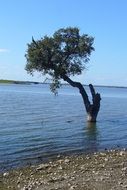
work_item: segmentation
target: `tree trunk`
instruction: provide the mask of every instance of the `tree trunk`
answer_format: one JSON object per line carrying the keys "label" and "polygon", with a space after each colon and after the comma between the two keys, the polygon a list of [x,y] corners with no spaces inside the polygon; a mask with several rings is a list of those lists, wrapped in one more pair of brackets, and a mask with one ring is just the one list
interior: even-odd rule
{"label": "tree trunk", "polygon": [[87,121],[90,122],[96,122],[97,117],[100,107],[100,102],[101,98],[99,93],[95,93],[95,91],[93,86],[91,83],[89,86],[92,97],[92,103],[90,102],[87,94],[82,84],[79,82],[72,81],[67,75],[63,75],[62,77],[64,81],[68,82],[71,86],[76,87],[78,88],[81,95],[82,96],[85,107],[87,114]]}

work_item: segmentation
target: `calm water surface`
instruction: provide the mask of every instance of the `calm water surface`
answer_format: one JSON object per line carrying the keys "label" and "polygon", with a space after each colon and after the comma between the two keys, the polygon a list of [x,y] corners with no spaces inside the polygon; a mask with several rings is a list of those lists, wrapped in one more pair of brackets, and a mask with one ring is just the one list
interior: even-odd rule
{"label": "calm water surface", "polygon": [[83,104],[82,99],[79,94],[77,89],[72,88],[68,86],[63,86],[59,92],[59,96],[52,95],[47,85],[0,85],[0,171],[1,171],[30,164],[35,164],[52,158],[59,154],[70,154],[90,152],[113,148],[127,148],[127,88],[116,88],[96,87],[96,90],[101,93],[102,98],[101,105],[101,109],[99,113],[97,125],[92,127],[87,124],[85,120],[86,118],[85,110]]}

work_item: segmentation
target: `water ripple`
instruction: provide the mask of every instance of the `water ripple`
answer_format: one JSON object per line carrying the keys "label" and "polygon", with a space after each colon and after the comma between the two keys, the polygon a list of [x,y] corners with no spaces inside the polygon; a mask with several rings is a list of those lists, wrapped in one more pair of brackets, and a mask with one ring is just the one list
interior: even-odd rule
{"label": "water ripple", "polygon": [[78,93],[75,89],[65,86],[60,92],[59,96],[55,97],[51,94],[48,87],[36,85],[31,86],[23,85],[4,85],[0,87],[1,96],[0,101],[0,171],[29,164],[33,164],[48,159],[50,159],[59,154],[72,154],[84,152],[91,152],[101,150],[106,148],[127,147],[127,106],[127,98],[125,98],[125,94],[127,94],[127,89],[97,88],[102,93],[101,109],[98,117],[98,121],[96,125],[91,126],[86,123],[86,115],[82,100]]}

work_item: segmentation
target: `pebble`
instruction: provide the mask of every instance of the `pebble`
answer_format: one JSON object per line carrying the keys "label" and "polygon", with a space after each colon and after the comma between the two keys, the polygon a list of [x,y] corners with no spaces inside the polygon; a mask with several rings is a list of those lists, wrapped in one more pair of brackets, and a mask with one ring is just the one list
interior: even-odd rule
{"label": "pebble", "polygon": [[124,183],[120,181],[119,180],[118,184],[121,185]]}
{"label": "pebble", "polygon": [[[91,190],[91,179],[93,184],[94,185],[98,187],[96,189],[99,189],[99,185],[107,185],[105,184],[111,185],[111,189],[115,188],[117,184],[119,189],[122,188],[127,189],[126,178],[127,167],[126,156],[125,158],[126,153],[122,150],[120,151],[105,151],[109,153],[94,153],[94,156],[90,155],[85,156],[85,160],[81,157],[72,158],[68,157],[63,158],[56,161],[50,162],[47,164],[41,164],[33,169],[29,170],[29,175],[27,176],[24,171],[19,173],[15,173],[14,177],[16,186],[14,189],[27,190],[38,189],[40,190],[44,188],[45,190],[47,187],[47,190],[52,188],[52,190],[58,189],[59,190],[65,189],[72,190],[86,188],[87,190],[87,185]],[[10,178],[10,174],[7,172],[3,173],[3,174],[5,182]],[[8,179],[5,177],[9,175]],[[21,188],[23,184],[24,186],[22,189]],[[22,184],[22,178],[24,183]]]}
{"label": "pebble", "polygon": [[120,170],[124,171],[127,171],[127,167],[125,167]]}
{"label": "pebble", "polygon": [[60,158],[61,156],[62,155],[57,155],[57,158]]}
{"label": "pebble", "polygon": [[7,172],[6,172],[2,174],[4,175],[2,176],[6,177],[10,174]]}
{"label": "pebble", "polygon": [[45,169],[49,167],[49,164],[41,164],[41,166],[40,164],[38,168],[36,168],[36,170],[40,170]]}
{"label": "pebble", "polygon": [[68,163],[71,161],[69,159],[64,159],[66,160],[63,162]]}
{"label": "pebble", "polygon": [[100,180],[103,181],[104,179],[103,175],[102,177],[101,175]]}
{"label": "pebble", "polygon": [[126,153],[123,151],[122,151],[118,154],[121,156],[122,156]]}
{"label": "pebble", "polygon": [[103,159],[107,162],[109,159],[107,158]]}
{"label": "pebble", "polygon": [[60,170],[63,170],[63,167],[61,165],[57,168]]}
{"label": "pebble", "polygon": [[29,190],[28,187],[24,187],[20,190]]}
{"label": "pebble", "polygon": [[75,186],[72,186],[68,189],[71,190],[75,189]]}

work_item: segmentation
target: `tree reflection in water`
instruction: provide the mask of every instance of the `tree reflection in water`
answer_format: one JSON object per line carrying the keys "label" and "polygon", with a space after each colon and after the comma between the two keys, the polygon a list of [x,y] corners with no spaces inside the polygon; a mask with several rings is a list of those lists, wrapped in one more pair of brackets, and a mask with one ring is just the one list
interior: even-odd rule
{"label": "tree reflection in water", "polygon": [[93,152],[98,151],[98,144],[99,146],[98,135],[97,124],[93,122],[94,123],[88,122],[86,128],[86,132],[85,130],[86,134],[87,148],[88,152]]}

